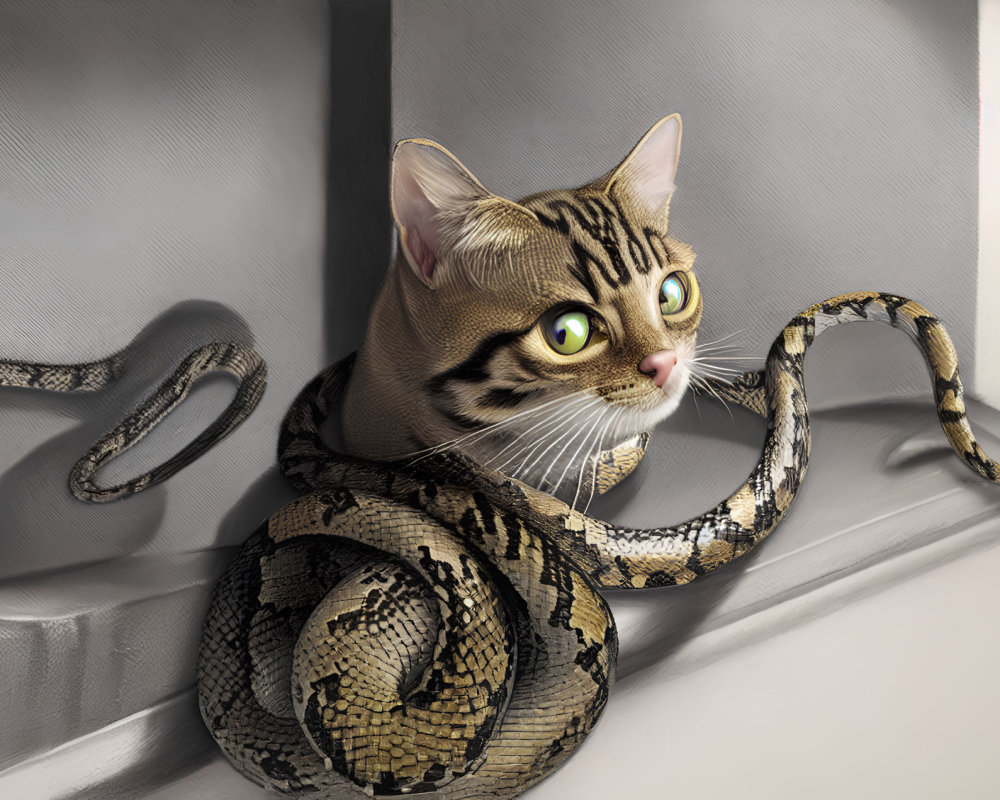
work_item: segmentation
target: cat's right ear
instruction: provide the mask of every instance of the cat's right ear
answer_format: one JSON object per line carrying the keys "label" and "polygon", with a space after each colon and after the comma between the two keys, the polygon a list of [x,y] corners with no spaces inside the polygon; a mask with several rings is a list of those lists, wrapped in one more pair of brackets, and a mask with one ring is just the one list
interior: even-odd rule
{"label": "cat's right ear", "polygon": [[471,208],[491,195],[453,155],[436,143],[426,139],[407,139],[397,143],[392,156],[390,197],[392,212],[399,230],[400,242],[405,257],[418,276],[429,283],[451,235],[467,216]]}
{"label": "cat's right ear", "polygon": [[650,128],[621,164],[607,176],[606,191],[627,196],[631,202],[636,203],[655,219],[659,219],[666,223],[671,197],[675,189],[674,181],[680,154],[681,132],[681,120],[679,114],[673,114],[660,120]]}

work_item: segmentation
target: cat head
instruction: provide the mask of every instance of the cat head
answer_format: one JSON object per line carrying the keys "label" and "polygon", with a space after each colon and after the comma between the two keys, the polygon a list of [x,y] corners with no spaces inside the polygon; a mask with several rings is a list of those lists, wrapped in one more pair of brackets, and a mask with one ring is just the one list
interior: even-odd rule
{"label": "cat head", "polygon": [[[364,347],[379,337],[396,355],[379,363],[389,370],[418,373],[431,407],[411,416],[408,424],[425,428],[408,439],[429,446],[465,435],[466,444],[487,442],[483,430],[491,433],[490,449],[505,441],[535,441],[559,451],[565,443],[555,441],[558,424],[584,430],[604,447],[649,428],[676,408],[689,382],[702,301],[692,268],[694,252],[668,235],[668,220],[681,139],[681,119],[676,114],[658,121],[615,169],[577,189],[540,192],[516,202],[492,194],[448,150],[426,139],[407,139],[395,146],[391,171],[391,204],[399,235],[399,252]],[[472,454],[486,461],[489,453],[470,446]]]}

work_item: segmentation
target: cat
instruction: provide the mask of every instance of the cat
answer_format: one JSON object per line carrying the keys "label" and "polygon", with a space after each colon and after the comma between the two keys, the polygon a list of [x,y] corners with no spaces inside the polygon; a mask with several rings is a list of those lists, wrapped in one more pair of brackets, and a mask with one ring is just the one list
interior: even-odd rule
{"label": "cat", "polygon": [[[1000,483],[1000,465],[983,453],[968,424],[954,347],[939,320],[915,302],[890,294],[857,291],[816,304],[792,318],[771,346],[764,369],[721,381],[706,373],[696,347],[702,304],[690,248],[666,232],[681,137],[680,118],[670,115],[652,127],[618,167],[582,188],[534,194],[515,203],[490,194],[445,148],[424,139],[403,140],[392,155],[391,201],[400,247],[374,309],[362,349],[324,370],[299,393],[281,427],[277,454],[281,471],[302,494],[254,530],[218,584],[204,626],[198,667],[201,716],[231,763],[254,782],[294,796],[355,797],[429,793],[453,800],[513,798],[558,768],[592,730],[608,700],[618,649],[617,628],[602,591],[685,584],[751,551],[780,524],[803,482],[812,446],[802,364],[817,334],[840,324],[873,319],[901,329],[920,347],[931,370],[938,417],[957,454],[985,480]],[[669,527],[632,528],[592,518],[572,506],[628,475],[642,457],[646,431],[674,411],[692,383],[767,417],[767,431],[759,461],[741,487],[701,515]],[[321,437],[324,420],[343,401],[344,455]]]}
{"label": "cat", "polygon": [[692,248],[668,234],[669,211],[680,150],[682,122],[676,113],[657,121],[616,168],[578,189],[540,192],[513,203],[490,192],[446,149],[424,138],[400,141],[392,157],[390,200],[399,235],[399,250],[376,301],[345,398],[343,417],[347,451],[370,458],[399,459],[446,446],[557,497],[590,497],[583,477],[598,455],[648,430],[675,411],[696,374],[696,342],[702,310]]}

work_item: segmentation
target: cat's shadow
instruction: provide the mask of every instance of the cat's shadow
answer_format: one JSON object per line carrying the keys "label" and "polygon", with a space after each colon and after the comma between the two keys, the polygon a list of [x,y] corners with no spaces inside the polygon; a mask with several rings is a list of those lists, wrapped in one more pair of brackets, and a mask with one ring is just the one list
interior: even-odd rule
{"label": "cat's shadow", "polygon": [[[31,450],[0,476],[0,506],[3,534],[0,538],[0,578],[59,570],[127,555],[147,544],[156,536],[164,517],[169,484],[151,488],[124,501],[104,504],[82,503],[71,495],[66,484],[72,466],[97,438],[120,421],[159,385],[192,350],[213,340],[252,344],[252,336],[243,318],[222,304],[205,301],[189,301],[177,304],[147,325],[124,350],[124,373],[113,383],[96,392],[66,394],[8,387],[0,388],[0,417],[12,424],[35,424],[34,419],[64,418],[77,423]],[[162,462],[169,453],[175,452],[183,442],[149,445],[147,440],[128,453],[129,464]],[[210,376],[196,383],[188,400],[189,404],[200,392],[219,392],[218,382],[226,381],[235,392],[235,382],[228,376]],[[6,441],[17,441],[16,432],[0,435]]]}

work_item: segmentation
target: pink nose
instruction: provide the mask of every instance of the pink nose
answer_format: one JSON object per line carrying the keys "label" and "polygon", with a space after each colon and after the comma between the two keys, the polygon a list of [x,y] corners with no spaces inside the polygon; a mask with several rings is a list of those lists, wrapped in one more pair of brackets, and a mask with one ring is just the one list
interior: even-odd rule
{"label": "pink nose", "polygon": [[640,372],[651,376],[657,387],[662,389],[666,383],[673,368],[677,362],[677,357],[675,352],[671,350],[662,350],[646,356],[640,363],[638,367]]}

